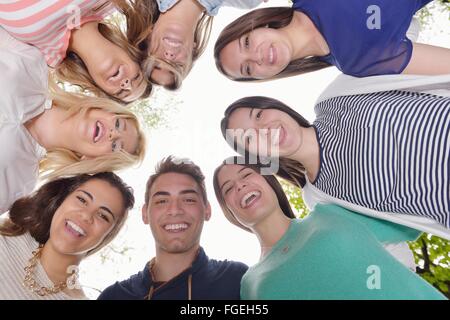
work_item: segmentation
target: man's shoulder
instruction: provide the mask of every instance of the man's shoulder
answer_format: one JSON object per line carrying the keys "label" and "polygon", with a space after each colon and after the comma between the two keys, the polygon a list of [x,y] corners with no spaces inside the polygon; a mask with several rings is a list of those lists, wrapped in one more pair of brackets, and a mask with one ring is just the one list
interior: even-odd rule
{"label": "man's shoulder", "polygon": [[241,276],[248,270],[248,266],[245,264],[241,262],[228,260],[226,258],[225,260],[209,259],[207,265],[208,271],[222,274],[225,273],[230,273],[237,274]]}
{"label": "man's shoulder", "polygon": [[144,275],[145,269],[137,273],[122,281],[118,281],[104,289],[98,298],[98,300],[143,300],[148,290]]}

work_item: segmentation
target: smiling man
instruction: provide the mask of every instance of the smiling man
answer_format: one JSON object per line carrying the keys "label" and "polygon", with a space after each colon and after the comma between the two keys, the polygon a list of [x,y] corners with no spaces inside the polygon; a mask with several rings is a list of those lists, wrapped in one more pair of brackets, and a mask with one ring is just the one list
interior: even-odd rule
{"label": "smiling man", "polygon": [[211,208],[207,196],[204,180],[204,176],[198,166],[188,160],[180,160],[173,157],[168,157],[160,162],[156,169],[155,174],[151,175],[146,185],[145,203],[142,209],[143,222],[149,225],[155,240],[156,256],[145,265],[144,270],[132,276],[125,281],[117,282],[104,290],[98,299],[135,299],[172,300],[222,299],[231,300],[240,298],[240,280],[248,268],[245,264],[238,262],[210,260],[200,245],[200,239],[204,221],[209,221],[211,214]]}

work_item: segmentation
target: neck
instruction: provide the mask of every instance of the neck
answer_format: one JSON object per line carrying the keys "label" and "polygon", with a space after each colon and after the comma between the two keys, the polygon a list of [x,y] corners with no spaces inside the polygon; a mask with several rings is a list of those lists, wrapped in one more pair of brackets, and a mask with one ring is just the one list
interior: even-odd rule
{"label": "neck", "polygon": [[25,126],[37,143],[47,150],[50,150],[56,148],[64,148],[72,150],[68,144],[69,139],[67,139],[68,135],[67,133],[70,132],[70,125],[64,121],[67,120],[67,112],[62,108],[54,106],[51,108],[46,110],[26,123]]}
{"label": "neck", "polygon": [[261,259],[266,255],[279,240],[283,237],[287,230],[291,221],[292,220],[285,216],[280,207],[278,207],[273,213],[269,214],[265,220],[252,227],[253,232],[255,233],[260,243],[261,249]]}
{"label": "neck", "polygon": [[294,11],[293,17],[289,25],[284,28],[283,29],[291,44],[292,48],[292,60],[294,60],[311,56],[324,56],[330,53],[330,51],[327,42],[309,17],[303,13],[298,11]]}
{"label": "neck", "polygon": [[287,158],[300,162],[304,167],[306,171],[309,181],[314,181],[316,176],[317,176],[320,165],[320,149],[318,140],[316,134],[315,129],[312,127],[305,128],[300,126],[302,140],[300,148],[293,154]]}
{"label": "neck", "polygon": [[192,30],[194,31],[200,18],[201,18],[204,9],[197,0],[180,0],[176,5],[166,12],[161,14],[158,20],[162,19],[166,23],[170,23],[170,21],[173,21],[184,26],[185,26],[186,30]]}
{"label": "neck", "polygon": [[158,248],[156,254],[155,261],[152,272],[153,270],[154,281],[168,281],[172,279],[185,270],[191,266],[197,255],[197,253],[200,245],[196,245],[191,249],[186,252],[178,253],[170,253]]}
{"label": "neck", "polygon": [[51,243],[47,242],[44,246],[41,253],[40,262],[48,277],[54,284],[65,282],[70,275],[67,269],[71,266],[78,266],[82,259],[82,257],[73,255],[68,255],[60,253],[53,248]]}

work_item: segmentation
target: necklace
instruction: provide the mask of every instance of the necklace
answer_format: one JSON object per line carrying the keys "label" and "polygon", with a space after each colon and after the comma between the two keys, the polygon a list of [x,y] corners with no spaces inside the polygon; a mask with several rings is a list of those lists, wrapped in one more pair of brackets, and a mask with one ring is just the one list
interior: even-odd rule
{"label": "necklace", "polygon": [[37,250],[32,252],[32,257],[29,259],[28,264],[24,269],[25,271],[25,275],[23,285],[32,292],[36,293],[40,296],[43,296],[51,294],[55,294],[63,290],[67,287],[67,281],[62,281],[55,285],[51,287],[46,287],[40,286],[37,282],[34,277],[34,271],[42,252],[43,246],[44,245],[40,244]]}

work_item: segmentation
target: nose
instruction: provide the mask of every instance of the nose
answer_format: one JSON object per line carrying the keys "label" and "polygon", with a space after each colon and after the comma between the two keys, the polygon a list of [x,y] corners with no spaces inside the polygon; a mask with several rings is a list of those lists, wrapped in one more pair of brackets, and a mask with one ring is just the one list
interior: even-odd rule
{"label": "nose", "polygon": [[181,205],[179,201],[175,200],[176,201],[171,201],[169,206],[167,212],[168,215],[175,216],[183,214],[184,212]]}
{"label": "nose", "polygon": [[180,50],[180,48],[176,47],[168,46],[170,45],[165,45],[163,49],[164,50],[164,54],[163,52],[165,59],[166,59],[170,61],[174,61],[177,57],[178,54]]}
{"label": "nose", "polygon": [[121,89],[130,90],[131,88],[131,83],[130,78],[129,80],[127,76],[126,78],[123,79],[120,84]]}
{"label": "nose", "polygon": [[176,56],[176,55],[173,51],[169,50],[166,49],[164,52],[164,57],[168,60],[172,61],[175,60]]}
{"label": "nose", "polygon": [[263,58],[261,50],[254,50],[249,52],[248,52],[247,56],[247,60],[251,62],[255,63],[258,65],[262,65],[263,61],[262,56]]}
{"label": "nose", "polygon": [[83,222],[87,223],[88,224],[92,224],[93,222],[93,218],[94,212],[93,214],[92,210],[84,209],[80,211],[80,216]]}
{"label": "nose", "polygon": [[121,135],[121,133],[117,130],[110,129],[109,138],[110,142],[112,140],[114,140],[120,137]]}
{"label": "nose", "polygon": [[245,181],[239,180],[236,183],[236,187],[238,192],[239,192],[244,188],[248,185],[247,184]]}

